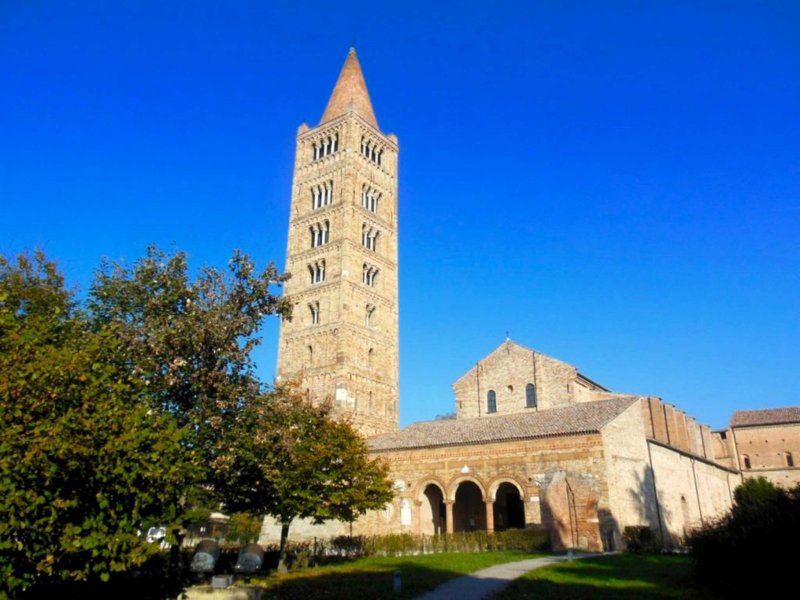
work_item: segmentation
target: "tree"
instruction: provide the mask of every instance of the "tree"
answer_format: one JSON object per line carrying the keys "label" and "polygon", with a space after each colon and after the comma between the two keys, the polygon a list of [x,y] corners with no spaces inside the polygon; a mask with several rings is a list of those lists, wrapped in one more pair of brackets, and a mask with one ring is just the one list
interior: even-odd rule
{"label": "tree", "polygon": [[717,521],[710,523],[692,533],[688,540],[697,576],[704,582],[736,596],[754,596],[763,592],[765,580],[776,589],[790,588],[793,582],[796,559],[796,541],[800,535],[800,485],[786,491],[762,477],[745,480],[734,492],[734,503],[729,513]]}
{"label": "tree", "polygon": [[14,263],[0,256],[0,515],[0,595],[12,594],[39,583],[66,580],[106,579],[112,574],[142,563],[155,548],[144,543],[136,530],[150,523],[174,520],[185,485],[194,478],[197,466],[187,459],[182,446],[187,432],[172,415],[153,411],[142,401],[147,392],[144,381],[123,368],[126,349],[114,323],[92,329],[53,264],[39,251],[33,258],[23,255]]}
{"label": "tree", "polygon": [[297,518],[309,518],[318,523],[333,519],[350,522],[368,510],[380,508],[393,499],[387,464],[375,459],[370,459],[366,443],[349,423],[334,418],[329,403],[314,404],[302,395],[294,385],[287,384],[257,398],[244,406],[216,462],[219,475],[218,488],[224,491],[227,509],[274,516],[281,524],[279,569],[285,569],[286,542],[292,521]]}
{"label": "tree", "polygon": [[[186,256],[179,252],[170,256],[153,246],[132,268],[106,262],[96,276],[88,302],[94,326],[99,329],[114,325],[126,350],[126,366],[146,388],[145,400],[151,410],[173,416],[190,432],[184,444],[187,451],[196,454],[197,464],[204,467],[212,464],[229,425],[237,418],[242,405],[261,394],[261,385],[255,374],[250,352],[260,340],[256,335],[266,315],[276,314],[290,318],[290,303],[270,291],[271,286],[280,285],[285,279],[272,264],[257,274],[253,262],[237,251],[230,260],[228,272],[204,267],[193,281],[190,276]],[[192,496],[202,496],[213,476],[208,472],[204,486],[194,490]]]}

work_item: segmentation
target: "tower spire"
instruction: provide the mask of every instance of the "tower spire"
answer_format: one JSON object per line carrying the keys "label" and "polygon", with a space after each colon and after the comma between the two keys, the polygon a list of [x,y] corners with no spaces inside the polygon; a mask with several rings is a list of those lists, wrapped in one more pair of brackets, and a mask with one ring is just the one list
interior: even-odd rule
{"label": "tower spire", "polygon": [[366,83],[358,60],[356,55],[355,48],[351,47],[320,122],[320,125],[332,120],[352,110],[361,116],[371,125],[377,129],[378,126],[368,93]]}

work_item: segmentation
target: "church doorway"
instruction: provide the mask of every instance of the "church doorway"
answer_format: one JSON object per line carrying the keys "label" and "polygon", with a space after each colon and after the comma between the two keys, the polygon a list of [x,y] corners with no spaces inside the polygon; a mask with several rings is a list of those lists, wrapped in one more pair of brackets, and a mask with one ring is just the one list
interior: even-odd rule
{"label": "church doorway", "polygon": [[496,531],[500,531],[511,528],[525,528],[525,523],[524,506],[518,488],[511,483],[505,482],[498,487],[495,498],[494,509],[494,526]]}
{"label": "church doorway", "polygon": [[445,522],[446,516],[443,492],[438,485],[431,483],[425,487],[420,508],[420,533],[427,535],[437,535],[445,532]]}
{"label": "church doorway", "polygon": [[481,490],[478,485],[471,481],[462,481],[458,487],[455,496],[455,502],[453,506],[453,526],[454,532],[482,530],[486,530],[486,511]]}

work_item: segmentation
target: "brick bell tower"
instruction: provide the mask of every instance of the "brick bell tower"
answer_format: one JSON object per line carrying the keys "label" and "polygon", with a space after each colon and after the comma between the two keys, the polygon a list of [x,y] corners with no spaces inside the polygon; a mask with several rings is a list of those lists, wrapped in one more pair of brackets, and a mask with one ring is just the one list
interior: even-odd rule
{"label": "brick bell tower", "polygon": [[398,139],[379,130],[355,50],[351,48],[319,124],[311,129],[305,123],[298,128],[287,248],[286,271],[292,275],[284,290],[295,306],[292,320],[280,323],[277,376],[279,380],[297,379],[312,400],[331,399],[339,416],[349,419],[363,435],[370,436],[398,429],[398,385],[399,381],[397,199]]}

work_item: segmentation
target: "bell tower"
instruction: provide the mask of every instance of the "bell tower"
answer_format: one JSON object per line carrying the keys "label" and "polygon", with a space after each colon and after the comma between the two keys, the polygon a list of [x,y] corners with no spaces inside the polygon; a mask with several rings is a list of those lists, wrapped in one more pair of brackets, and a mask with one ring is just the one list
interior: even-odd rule
{"label": "bell tower", "polygon": [[398,385],[399,381],[397,201],[398,139],[380,132],[355,50],[351,48],[318,126],[300,125],[297,136],[287,249],[286,270],[291,276],[284,289],[294,306],[293,319],[280,324],[277,377],[281,380],[297,379],[312,400],[331,400],[339,417],[349,419],[363,435],[370,436],[398,429]]}

